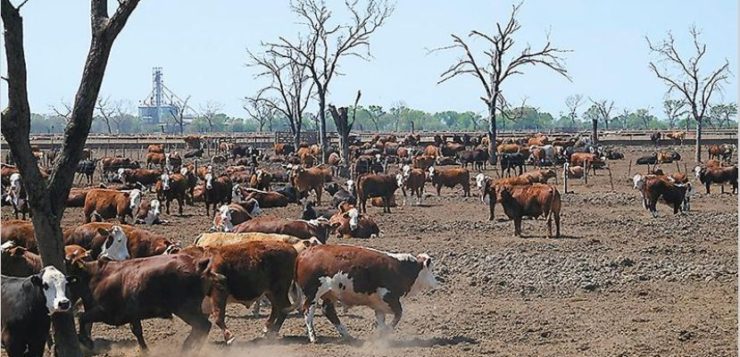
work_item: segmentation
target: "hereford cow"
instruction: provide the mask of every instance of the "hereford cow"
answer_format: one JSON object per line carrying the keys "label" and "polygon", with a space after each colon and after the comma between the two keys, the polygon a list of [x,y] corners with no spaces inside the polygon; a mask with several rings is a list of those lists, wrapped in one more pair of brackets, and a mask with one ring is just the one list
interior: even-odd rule
{"label": "hereford cow", "polygon": [[210,258],[197,259],[185,254],[173,254],[148,257],[122,261],[101,260],[92,262],[73,261],[69,272],[80,278],[79,288],[85,308],[79,319],[80,329],[80,343],[92,350],[94,346],[90,334],[92,322],[101,322],[116,326],[129,324],[141,350],[147,350],[141,324],[142,320],[154,318],[170,318],[174,314],[193,328],[182,346],[183,351],[191,352],[201,344],[207,336],[211,326],[207,315],[202,312],[201,304],[206,296],[205,291],[211,284],[204,272],[211,262]]}
{"label": "hereford cow", "polygon": [[490,220],[493,220],[495,202],[500,202],[503,207],[505,213],[509,218],[514,220],[514,236],[521,236],[521,224],[523,216],[538,217],[543,214],[547,221],[548,231],[547,238],[552,237],[552,221],[554,217],[556,228],[556,238],[560,237],[560,220],[561,200],[559,191],[553,186],[541,184],[534,184],[521,186],[497,185],[495,188],[496,200],[491,199],[489,204],[490,210]]}
{"label": "hereford cow", "polygon": [[402,169],[402,173],[396,175],[397,184],[401,189],[404,196],[404,200],[403,205],[406,206],[406,189],[409,189],[411,195],[415,195],[417,199],[415,204],[421,205],[423,197],[424,186],[426,181],[425,171],[420,169],[411,169],[408,165],[404,165]]}
{"label": "hereford cow", "polygon": [[[223,205],[219,208],[219,212],[215,215],[211,229],[211,231],[230,232],[234,229],[234,226],[247,221],[259,215],[261,211],[258,201],[254,199],[249,199],[244,204],[234,203],[227,205]],[[246,205],[249,208],[245,208]]]}
{"label": "hereford cow", "polygon": [[350,338],[349,332],[339,319],[334,306],[337,301],[346,306],[365,305],[375,310],[377,327],[382,332],[386,332],[385,314],[392,313],[394,317],[390,329],[395,328],[402,317],[401,298],[414,295],[426,289],[435,288],[438,284],[432,272],[432,259],[426,254],[413,255],[409,254],[393,254],[366,248],[344,245],[324,245],[312,247],[300,253],[296,261],[295,280],[305,297],[302,308],[308,332],[309,341],[316,343],[316,335],[313,322],[316,307],[321,304],[324,314],[335,327],[343,338]]}
{"label": "hereford cow", "polygon": [[139,207],[138,212],[135,216],[135,223],[142,223],[147,225],[162,224],[166,224],[168,221],[160,219],[161,209],[160,211],[161,204],[159,200],[155,199],[148,200],[144,199],[141,203]]}
{"label": "hereford cow", "polygon": [[244,188],[240,190],[242,195],[239,197],[244,197],[245,200],[254,200],[258,203],[261,208],[265,208],[286,207],[290,203],[290,199],[286,196],[276,191],[270,191],[270,192],[258,190],[250,188]]}
{"label": "hereford cow", "polygon": [[538,170],[525,173],[519,176],[527,179],[531,183],[538,183],[547,184],[549,179],[556,178],[556,172],[550,168],[546,170]]}
{"label": "hereford cow", "polygon": [[51,316],[69,311],[73,304],[67,297],[67,284],[72,284],[77,280],[72,277],[67,277],[53,266],[47,266],[37,274],[26,277],[11,277],[2,275],[1,306],[3,312],[1,316],[2,330],[2,345],[9,357],[34,356],[42,356],[50,331],[50,322]]}
{"label": "hereford cow", "polygon": [[[194,241],[193,246],[200,247],[208,247],[215,248],[227,245],[244,243],[252,241],[278,241],[287,243],[293,245],[294,249],[299,253],[309,247],[322,244],[317,238],[313,237],[307,240],[284,234],[276,234],[256,232],[235,233],[231,232],[212,232],[200,234]],[[189,247],[184,249],[188,251]]]}
{"label": "hereford cow", "polygon": [[262,169],[257,169],[251,176],[249,182],[249,187],[251,187],[259,190],[268,191],[270,190],[270,185],[273,178],[271,173],[266,171]]}
{"label": "hereford cow", "polygon": [[100,160],[102,166],[101,181],[108,181],[110,174],[118,173],[120,169],[135,169],[139,168],[139,163],[128,158],[118,157],[105,157]]}
{"label": "hereford cow", "polygon": [[331,217],[329,221],[332,231],[334,231],[339,238],[368,238],[379,235],[380,231],[376,223],[371,218],[366,215],[361,215],[356,208],[352,208],[344,212],[338,212]]}
{"label": "hereford cow", "polygon": [[[103,251],[103,249],[111,249],[104,246],[106,242],[111,236],[116,239],[114,243],[124,242],[127,254],[133,258],[137,258],[172,253],[178,249],[178,244],[159,234],[128,225],[117,226],[106,222],[95,222],[65,229],[63,233],[64,241],[66,245],[78,245],[88,250],[91,257],[97,259]],[[122,260],[121,255],[123,255],[121,248],[117,248],[117,252],[113,252],[119,256],[114,260]],[[121,231],[123,236],[119,238],[117,229]],[[114,253],[108,253],[109,256]]]}
{"label": "hereford cow", "polygon": [[218,205],[227,204],[231,202],[232,198],[233,185],[228,176],[224,175],[214,178],[213,173],[207,173],[205,176],[205,183],[204,200],[206,208],[206,215],[210,217],[210,209],[211,205],[215,214]]}
{"label": "hereford cow", "polygon": [[441,194],[441,187],[447,187],[452,188],[459,184],[462,186],[464,193],[464,197],[470,197],[470,179],[469,170],[462,168],[438,169],[431,167],[429,169],[429,176],[432,184],[436,189],[438,196]]}
{"label": "hereford cow", "polygon": [[724,184],[727,183],[731,184],[733,194],[737,193],[738,185],[738,166],[728,167],[706,167],[696,166],[694,170],[695,175],[706,188],[706,193],[710,194],[710,187],[712,183],[717,183],[722,184],[721,188],[721,192],[724,193]]}
{"label": "hereford cow", "polygon": [[27,195],[19,173],[15,173],[10,176],[10,184],[8,188],[8,194],[6,197],[6,201],[12,204],[15,218],[19,219],[19,212],[22,213],[22,218],[26,220],[26,213],[31,213],[30,207],[27,201]]}
{"label": "hereford cow", "polygon": [[170,215],[170,204],[173,200],[177,200],[178,204],[178,212],[181,217],[183,214],[183,206],[186,196],[186,192],[189,190],[187,178],[183,175],[178,173],[174,174],[169,174],[166,172],[160,176],[160,180],[156,183],[155,190],[157,197],[160,201],[164,201],[166,209],[166,213]]}
{"label": "hereford cow", "polygon": [[303,239],[309,239],[315,236],[323,245],[327,241],[329,234],[330,227],[328,221],[324,219],[319,219],[306,221],[302,220],[294,220],[279,218],[263,216],[242,223],[234,227],[234,233],[253,232],[284,234],[294,236]]}
{"label": "hereford cow", "polygon": [[384,212],[391,213],[390,207],[391,197],[394,195],[398,185],[395,177],[389,175],[379,174],[373,174],[360,177],[357,183],[356,191],[361,213],[367,213],[366,205],[369,198],[378,197],[382,197],[384,201]]}
{"label": "hereford cow", "polygon": [[34,229],[32,222],[23,220],[5,220],[1,222],[0,237],[0,243],[4,244],[12,241],[14,246],[21,246],[34,253],[38,253],[38,248],[35,236]]}
{"label": "hereford cow", "polygon": [[102,219],[116,218],[122,223],[126,224],[126,215],[133,219],[141,202],[141,193],[137,188],[130,191],[119,191],[107,189],[98,189],[96,188],[89,191],[86,197],[83,210],[84,222],[87,223],[91,222],[93,216]]}

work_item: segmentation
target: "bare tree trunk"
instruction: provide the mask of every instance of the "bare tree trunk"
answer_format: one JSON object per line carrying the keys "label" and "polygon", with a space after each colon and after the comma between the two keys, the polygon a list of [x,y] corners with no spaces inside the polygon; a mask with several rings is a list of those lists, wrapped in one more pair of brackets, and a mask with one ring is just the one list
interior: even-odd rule
{"label": "bare tree trunk", "polygon": [[496,150],[496,140],[497,138],[496,125],[495,104],[490,102],[489,107],[489,122],[488,135],[489,143],[488,147],[489,157],[489,162],[491,165],[495,165],[497,161]]}
{"label": "bare tree trunk", "polygon": [[701,147],[702,133],[702,129],[703,119],[697,119],[696,131],[695,152],[695,159],[696,163],[701,162]]}
{"label": "bare tree trunk", "polygon": [[328,150],[328,146],[326,128],[326,122],[325,93],[319,93],[319,112],[320,124],[319,129],[320,135],[321,157],[321,163],[326,163],[326,153]]}
{"label": "bare tree trunk", "polygon": [[598,142],[598,122],[595,118],[593,121],[592,119],[592,141],[595,146]]}

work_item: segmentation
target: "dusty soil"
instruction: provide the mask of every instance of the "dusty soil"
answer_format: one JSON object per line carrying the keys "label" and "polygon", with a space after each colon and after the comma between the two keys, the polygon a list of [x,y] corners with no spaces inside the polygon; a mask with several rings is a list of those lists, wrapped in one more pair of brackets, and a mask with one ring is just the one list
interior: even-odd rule
{"label": "dusty soil", "polygon": [[[674,216],[666,205],[659,206],[659,218],[653,218],[642,207],[628,173],[628,161],[648,152],[651,148],[630,148],[625,152],[628,159],[610,162],[615,190],[611,191],[607,171],[601,171],[585,185],[581,180],[569,182],[575,193],[563,195],[562,226],[563,239],[546,239],[544,220],[526,220],[523,227],[526,238],[513,238],[513,222],[504,219],[502,209],[497,209],[497,221],[487,222],[487,208],[475,197],[462,199],[460,188],[444,189],[440,198],[428,187],[424,207],[401,206],[384,215],[381,208],[370,208],[370,214],[383,230],[379,238],[340,241],[395,252],[428,253],[435,259],[437,276],[443,281],[441,288],[404,301],[404,316],[395,334],[382,340],[373,333],[374,314],[361,306],[339,314],[357,341],[342,342],[333,327],[322,316],[316,319],[319,344],[309,345],[302,317],[293,313],[283,326],[280,339],[269,341],[261,338],[261,327],[268,311],[264,309],[257,320],[243,306],[230,306],[226,320],[239,339],[231,346],[224,346],[219,330],[214,327],[200,354],[234,356],[253,354],[265,356],[353,355],[370,356],[398,355],[435,356],[481,355],[548,356],[552,355],[625,356],[665,355],[728,356],[737,354],[737,276],[738,196],[719,193],[718,186],[707,196],[696,180],[691,213]],[[177,318],[169,320],[156,319],[144,321],[144,331],[153,356],[175,355],[190,328]],[[186,216],[164,216],[170,224],[150,229],[187,244],[212,224],[202,206],[185,208]],[[127,356],[140,354],[128,326],[114,327],[96,323],[93,333],[101,356]],[[285,217],[300,217],[300,206],[266,210],[267,214]],[[67,209],[63,225],[81,224],[81,209]],[[674,172],[675,164],[664,165],[665,172]],[[3,208],[3,218],[9,218],[9,208]],[[632,167],[632,174],[646,169]],[[689,158],[688,147],[680,153]]]}

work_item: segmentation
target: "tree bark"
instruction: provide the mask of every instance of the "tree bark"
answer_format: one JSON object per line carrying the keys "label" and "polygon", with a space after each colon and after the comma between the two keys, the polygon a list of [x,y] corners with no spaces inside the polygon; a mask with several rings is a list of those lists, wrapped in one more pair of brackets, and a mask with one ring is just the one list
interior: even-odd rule
{"label": "tree bark", "polygon": [[598,121],[595,119],[593,119],[592,122],[592,141],[595,146],[598,142]]}
{"label": "tree bark", "polygon": [[321,158],[320,159],[322,164],[326,162],[326,153],[328,150],[328,146],[326,128],[326,110],[325,93],[319,93],[319,112],[320,124],[319,128],[320,134]]}
{"label": "tree bark", "polygon": [[701,162],[701,147],[703,119],[697,119],[696,130],[695,152],[695,160],[697,163]]}
{"label": "tree bark", "polygon": [[489,157],[489,163],[494,166],[497,162],[496,141],[497,137],[496,122],[495,107],[495,103],[489,103],[489,122],[488,135],[489,143],[488,147]]}
{"label": "tree bark", "polygon": [[[75,170],[91,127],[95,105],[113,42],[137,4],[138,0],[122,1],[113,17],[108,17],[107,0],[93,0],[91,7],[92,40],[73,108],[67,125],[60,153],[54,165],[52,174],[47,183],[41,176],[37,162],[31,151],[30,138],[30,109],[27,90],[27,72],[23,41],[23,21],[18,10],[7,0],[2,0],[1,5],[7,63],[8,105],[2,112],[1,123],[2,134],[8,143],[12,155],[16,160],[28,198],[28,202],[33,216],[32,220],[43,266],[52,265],[62,272],[66,273],[60,223],[74,176]],[[72,314],[56,314],[51,317],[55,343],[55,353],[60,356],[82,356],[76,336]]]}

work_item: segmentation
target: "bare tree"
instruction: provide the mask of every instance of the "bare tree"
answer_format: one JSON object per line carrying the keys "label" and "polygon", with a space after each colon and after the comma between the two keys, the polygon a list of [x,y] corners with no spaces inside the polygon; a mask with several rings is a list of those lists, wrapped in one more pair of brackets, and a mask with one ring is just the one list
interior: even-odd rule
{"label": "bare tree", "polygon": [[[178,103],[174,103],[170,106],[169,113],[172,118],[179,127],[180,135],[183,135],[184,131],[184,119],[185,113],[188,107],[188,103],[191,97],[189,94],[183,101]],[[209,119],[209,125],[212,127],[211,121]]]}
{"label": "bare tree", "polygon": [[70,117],[71,117],[72,109],[70,105],[69,104],[62,100],[60,105],[64,108],[63,110],[57,107],[58,106],[50,105],[49,107],[57,116],[62,117],[69,121]]}
{"label": "bare tree", "polygon": [[674,128],[676,123],[679,118],[684,116],[689,113],[686,109],[686,104],[687,104],[685,100],[671,99],[666,98],[663,103],[664,112],[667,118],[668,122],[670,128]]}
{"label": "bare tree", "polygon": [[282,113],[288,121],[294,140],[294,144],[296,148],[300,145],[303,120],[303,114],[314,91],[314,83],[306,73],[306,67],[292,60],[293,55],[291,50],[286,50],[283,56],[277,56],[274,50],[264,54],[258,55],[248,50],[249,66],[258,68],[259,71],[254,78],[268,78],[271,83],[259,90],[252,99],[276,112]]}
{"label": "bare tree", "polygon": [[204,105],[200,106],[200,109],[202,118],[206,120],[209,126],[209,130],[211,133],[214,129],[214,120],[216,116],[220,113],[223,108],[223,104],[218,102],[209,100]]}
{"label": "bare tree", "polygon": [[269,127],[271,131],[271,123],[275,114],[275,109],[268,105],[258,97],[256,98],[246,97],[244,99],[244,103],[242,107],[253,120],[257,122],[258,126],[258,132],[263,132],[264,126],[269,123],[270,123]]}
{"label": "bare tree", "polygon": [[[695,161],[700,162],[701,155],[702,128],[711,97],[715,91],[721,91],[723,85],[730,76],[729,63],[726,58],[724,64],[704,75],[701,74],[700,62],[706,53],[706,44],[699,42],[700,31],[693,25],[689,31],[692,37],[695,53],[691,58],[682,57],[677,48],[673,35],[669,32],[666,39],[655,43],[646,37],[649,49],[657,56],[658,60],[649,62],[649,66],[656,76],[668,86],[668,94],[677,91],[684,97],[690,110],[690,114],[696,122]],[[656,63],[662,64],[660,69]],[[673,74],[668,73],[673,70]]]}
{"label": "bare tree", "polygon": [[329,104],[328,109],[332,116],[339,135],[341,152],[342,163],[340,171],[340,176],[349,177],[349,164],[351,160],[349,156],[350,155],[349,144],[349,136],[356,118],[357,105],[361,97],[361,91],[358,90],[356,98],[354,103],[351,121],[349,119],[347,107],[341,107],[337,109],[334,105]]}
{"label": "bare tree", "polygon": [[502,85],[506,79],[514,75],[521,74],[524,66],[531,65],[542,65],[569,79],[561,54],[568,51],[553,47],[548,37],[545,45],[538,50],[532,50],[530,44],[513,57],[507,56],[512,52],[512,48],[515,42],[514,38],[521,26],[517,19],[518,11],[522,4],[513,5],[509,20],[504,24],[496,23],[496,32],[490,35],[476,30],[471,31],[467,38],[483,40],[491,47],[483,52],[486,62],[479,62],[468,44],[459,36],[452,33],[453,45],[435,49],[429,52],[451,49],[463,50],[464,54],[458,61],[441,74],[438,84],[458,76],[468,74],[473,76],[480,81],[484,90],[484,94],[481,98],[488,108],[489,127],[488,131],[490,160],[492,164],[496,162],[496,120],[505,110],[505,103]]}
{"label": "bare tree", "polygon": [[583,96],[580,94],[576,94],[567,97],[565,103],[568,110],[568,116],[571,121],[572,128],[576,128],[576,120],[578,116],[578,111],[580,107],[583,103]]}
{"label": "bare tree", "polygon": [[298,63],[308,69],[308,73],[315,86],[319,107],[318,114],[320,122],[320,139],[322,150],[322,162],[325,162],[328,145],[326,130],[326,98],[331,82],[335,75],[342,75],[338,72],[339,60],[343,57],[352,56],[367,60],[371,57],[369,50],[369,41],[370,35],[383,25],[393,11],[393,7],[384,0],[368,0],[364,7],[359,4],[359,0],[348,0],[344,2],[351,15],[350,23],[334,25],[330,23],[333,14],[322,0],[296,0],[291,2],[291,10],[299,16],[301,25],[305,26],[307,32],[300,36],[297,41],[291,41],[281,36],[278,42],[269,44],[273,53],[278,56]]}
{"label": "bare tree", "polygon": [[607,131],[609,128],[609,123],[611,120],[611,113],[614,107],[614,102],[604,99],[596,101],[592,99],[589,100],[592,102],[592,107],[595,111],[596,117],[592,119],[592,140],[594,144],[598,143],[598,121],[601,120],[604,124]]}
{"label": "bare tree", "polygon": [[[29,137],[31,112],[28,100],[26,63],[23,40],[23,20],[19,11],[25,0],[17,8],[8,0],[1,0],[0,4],[4,30],[8,91],[8,106],[2,111],[1,122],[2,133],[17,164],[27,194],[40,255],[44,265],[53,265],[62,272],[66,272],[64,257],[62,233],[60,223],[74,177],[74,173],[92,124],[94,110],[113,43],[137,5],[139,0],[120,0],[114,15],[108,16],[108,0],[91,0],[91,43],[78,89],[70,115],[60,153],[54,163],[52,175],[46,180],[42,177],[32,152]],[[60,356],[82,356],[78,343],[72,314],[53,314],[52,318],[56,354]]]}
{"label": "bare tree", "polygon": [[111,124],[112,118],[115,113],[115,108],[111,107],[110,102],[110,97],[104,97],[106,98],[98,97],[96,104],[96,109],[101,118],[107,126],[108,134],[112,134],[112,129]]}
{"label": "bare tree", "polygon": [[367,110],[368,116],[374,125],[376,131],[380,131],[380,119],[385,113],[382,107],[383,106],[374,105],[370,105]]}

